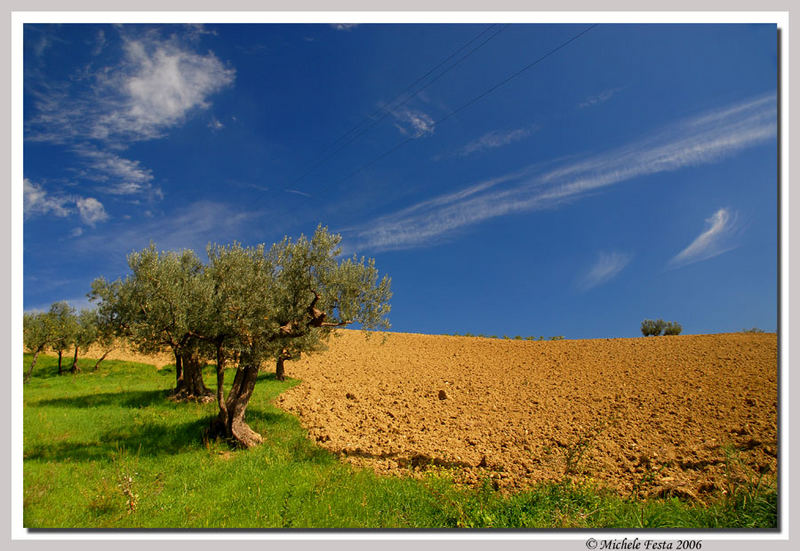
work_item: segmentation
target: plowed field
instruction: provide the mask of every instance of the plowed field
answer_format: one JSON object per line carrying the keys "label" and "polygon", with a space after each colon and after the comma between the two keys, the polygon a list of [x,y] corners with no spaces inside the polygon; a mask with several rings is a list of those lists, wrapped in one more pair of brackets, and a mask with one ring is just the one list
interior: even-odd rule
{"label": "plowed field", "polygon": [[589,479],[627,495],[678,495],[702,500],[709,492],[726,490],[731,481],[775,476],[777,463],[777,341],[776,334],[734,334],[532,342],[494,339],[391,333],[384,343],[380,337],[366,338],[358,331],[340,331],[327,352],[286,363],[287,375],[304,381],[278,398],[279,406],[298,415],[312,438],[349,461],[388,474],[418,474],[430,466],[450,467],[459,482],[476,483],[489,476],[497,487],[511,490],[566,476]]}

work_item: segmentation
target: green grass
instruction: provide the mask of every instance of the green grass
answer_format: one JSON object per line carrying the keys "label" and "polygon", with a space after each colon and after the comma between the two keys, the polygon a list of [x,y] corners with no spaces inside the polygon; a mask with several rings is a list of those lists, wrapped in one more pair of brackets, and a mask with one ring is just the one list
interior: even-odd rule
{"label": "green grass", "polygon": [[[56,376],[56,358],[40,356],[31,381],[24,389],[24,525],[28,528],[560,528],[775,528],[777,520],[777,495],[774,487],[743,485],[703,506],[674,498],[643,501],[623,498],[594,487],[566,480],[509,496],[496,492],[488,482],[476,490],[453,485],[447,471],[430,472],[421,480],[404,477],[380,477],[369,471],[352,467],[310,441],[296,418],[271,405],[275,397],[300,381],[277,382],[271,375],[261,375],[246,415],[250,425],[265,437],[265,444],[249,450],[232,450],[222,442],[203,442],[202,433],[216,412],[216,404],[171,403],[166,396],[174,384],[174,369],[106,360],[97,372],[91,372],[92,360],[80,361],[84,373]],[[207,385],[214,387],[213,367],[205,373]],[[25,354],[25,368],[32,358]]]}

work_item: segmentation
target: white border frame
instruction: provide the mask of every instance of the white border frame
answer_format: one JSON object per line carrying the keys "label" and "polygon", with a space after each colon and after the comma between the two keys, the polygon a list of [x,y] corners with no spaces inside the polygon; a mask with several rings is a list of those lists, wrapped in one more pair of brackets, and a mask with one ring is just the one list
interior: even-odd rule
{"label": "white border frame", "polygon": [[[779,532],[768,533],[704,532],[625,531],[627,539],[654,540],[701,539],[705,541],[758,540],[789,540],[789,341],[788,337],[789,227],[789,13],[784,11],[746,12],[673,12],[663,11],[641,12],[567,12],[563,11],[531,12],[516,11],[420,12],[387,11],[375,12],[291,11],[257,12],[172,11],[164,12],[66,12],[60,11],[44,12],[18,11],[11,14],[12,80],[11,144],[12,250],[12,367],[22,364],[23,200],[22,196],[23,168],[23,37],[22,26],[26,23],[304,23],[479,23],[493,22],[524,23],[660,23],[774,23],[781,29],[780,60],[781,135],[780,139],[781,223],[781,320],[779,340],[780,360],[780,400],[779,423],[781,435],[779,465],[781,485]],[[22,462],[22,393],[14,391],[22,386],[22,372],[12,368],[11,523],[11,540],[296,540],[313,541],[336,540],[521,540],[525,541],[552,540],[620,539],[620,532],[450,532],[300,532],[296,533],[186,532],[171,533],[157,532],[92,533],[80,532],[30,533],[22,525],[23,479]]]}

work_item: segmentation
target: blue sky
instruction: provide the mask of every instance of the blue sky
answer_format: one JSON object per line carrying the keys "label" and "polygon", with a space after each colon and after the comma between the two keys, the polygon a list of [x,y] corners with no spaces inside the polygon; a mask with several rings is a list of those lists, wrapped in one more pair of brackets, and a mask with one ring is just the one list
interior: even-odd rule
{"label": "blue sky", "polygon": [[271,243],[286,235],[310,234],[320,222],[343,235],[344,252],[375,257],[378,268],[393,277],[392,324],[396,331],[504,335],[563,335],[569,338],[637,336],[642,319],[659,317],[682,323],[685,333],[715,333],[754,327],[776,330],[778,293],[777,38],[775,25],[535,24],[494,25],[482,24],[24,25],[24,307],[30,311],[65,298],[80,308],[94,277],[116,278],[127,273],[125,255],[154,241],[160,249],[192,248],[202,254],[208,242]]}

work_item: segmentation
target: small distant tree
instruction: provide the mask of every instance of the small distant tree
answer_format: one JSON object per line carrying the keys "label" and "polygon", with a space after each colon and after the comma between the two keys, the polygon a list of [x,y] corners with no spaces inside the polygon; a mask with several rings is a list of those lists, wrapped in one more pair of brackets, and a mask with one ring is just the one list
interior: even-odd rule
{"label": "small distant tree", "polygon": [[23,318],[23,335],[24,345],[33,355],[32,361],[24,378],[24,383],[28,383],[38,359],[40,353],[52,344],[53,334],[53,327],[49,313],[40,312],[38,313],[24,313]]}
{"label": "small distant tree", "polygon": [[64,301],[53,303],[48,313],[52,327],[52,339],[50,345],[51,349],[58,354],[58,374],[61,375],[63,371],[62,366],[62,360],[63,352],[71,347],[74,341],[78,326],[74,308]]}
{"label": "small distant tree", "polygon": [[661,330],[657,326],[656,320],[645,319],[641,324],[641,331],[644,337],[651,336],[656,336],[660,334]]}
{"label": "small distant tree", "polygon": [[94,344],[97,344],[102,351],[102,355],[96,361],[93,367],[93,371],[97,371],[101,362],[105,360],[109,353],[113,351],[117,346],[118,338],[123,333],[113,316],[108,316],[109,312],[102,312],[98,309],[94,310],[96,335]]}
{"label": "small distant tree", "polygon": [[[666,322],[662,319],[654,320],[645,319],[641,325],[641,331],[644,336],[658,336],[662,334],[668,335],[675,335],[679,334],[682,328],[677,322]],[[672,332],[667,333],[667,329]]]}
{"label": "small distant tree", "polygon": [[97,340],[99,335],[98,318],[96,311],[86,309],[82,309],[76,318],[75,330],[72,336],[72,343],[74,347],[74,352],[72,364],[70,370],[73,373],[81,372],[77,365],[77,361],[79,350],[86,350]]}

